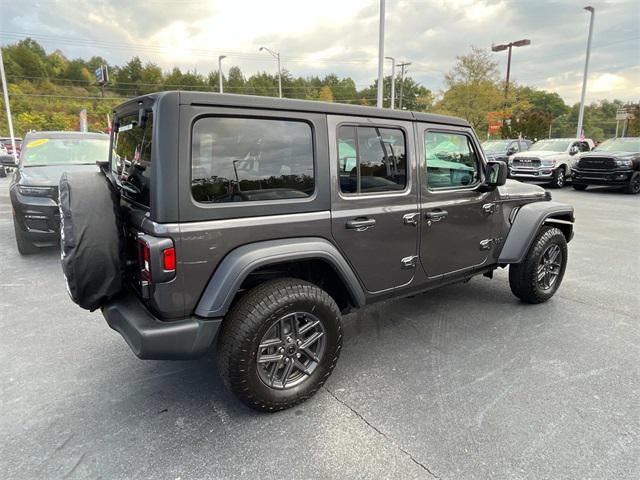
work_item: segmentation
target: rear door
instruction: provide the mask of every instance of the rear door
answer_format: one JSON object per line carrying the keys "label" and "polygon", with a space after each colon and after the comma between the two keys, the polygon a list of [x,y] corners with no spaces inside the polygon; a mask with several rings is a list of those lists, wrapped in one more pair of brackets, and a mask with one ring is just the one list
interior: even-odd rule
{"label": "rear door", "polygon": [[421,229],[420,260],[429,279],[455,273],[481,266],[486,263],[492,249],[496,247],[500,240],[496,238],[499,226],[501,204],[497,202],[497,191],[483,192],[479,189],[484,179],[484,163],[480,155],[480,148],[470,130],[464,128],[431,126],[424,124],[418,124],[418,141],[422,159],[420,171],[422,224]]}
{"label": "rear door", "polygon": [[413,278],[417,261],[418,219],[415,149],[411,122],[343,116],[328,116],[332,190],[332,234],[338,246],[356,272],[367,291],[374,293],[392,289],[410,283]]}

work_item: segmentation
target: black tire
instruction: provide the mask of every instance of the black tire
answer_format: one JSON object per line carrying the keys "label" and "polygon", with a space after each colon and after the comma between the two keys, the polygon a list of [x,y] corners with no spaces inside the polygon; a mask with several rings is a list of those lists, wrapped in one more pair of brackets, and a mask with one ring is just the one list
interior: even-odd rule
{"label": "black tire", "polygon": [[7,176],[6,171],[4,167],[5,166],[0,166],[0,178],[5,178]]}
{"label": "black tire", "polygon": [[580,191],[584,191],[587,189],[588,185],[584,184],[577,184],[573,183],[572,185],[575,190]]}
{"label": "black tire", "polygon": [[549,185],[552,188],[563,188],[566,183],[566,172],[564,167],[560,167],[553,172],[553,178]]}
{"label": "black tire", "polygon": [[[522,263],[509,265],[509,281],[512,293],[524,302],[534,304],[546,302],[554,295],[561,283],[565,272],[568,256],[567,242],[563,233],[556,227],[543,226],[537,235]],[[544,280],[554,275],[555,280],[549,288],[539,279],[541,264],[546,260],[542,259],[554,246],[558,247],[561,257],[558,267],[552,266],[549,273],[544,276]]]}
{"label": "black tire", "polygon": [[[285,278],[264,282],[246,293],[232,308],[223,322],[217,343],[217,359],[218,371],[226,386],[246,405],[256,410],[270,412],[286,409],[305,401],[319,390],[331,373],[338,359],[342,343],[341,311],[328,293],[310,282],[292,278]],[[265,383],[264,376],[268,374],[267,365],[276,371],[275,376],[283,379],[286,367],[284,363],[288,350],[280,354],[289,343],[274,345],[276,355],[283,356],[282,360],[273,360],[270,365],[258,362],[258,356],[266,357],[265,350],[258,347],[275,327],[280,333],[279,338],[289,338],[281,319],[292,317],[297,326],[298,318],[306,319],[306,315],[321,322],[324,340],[322,353],[315,362],[303,354],[295,353],[301,362],[314,367],[310,375],[297,370],[297,374],[302,375],[300,383],[287,387],[287,379],[280,383],[279,388],[274,386],[273,373],[270,386]],[[292,366],[296,360],[291,356]],[[303,328],[310,323],[302,323]]]}
{"label": "black tire", "polygon": [[15,217],[13,222],[16,241],[18,252],[22,255],[30,255],[35,253],[39,251],[39,248],[26,238],[24,233],[20,227],[16,224]]}
{"label": "black tire", "polygon": [[637,173],[634,173],[629,183],[625,188],[625,192],[629,194],[636,194],[640,193],[640,172],[635,172]]}

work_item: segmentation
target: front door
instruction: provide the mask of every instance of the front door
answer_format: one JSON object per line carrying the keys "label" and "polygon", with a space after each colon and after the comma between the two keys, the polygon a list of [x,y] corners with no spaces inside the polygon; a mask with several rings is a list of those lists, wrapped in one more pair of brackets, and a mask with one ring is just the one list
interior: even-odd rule
{"label": "front door", "polygon": [[415,150],[412,122],[352,117],[328,116],[332,186],[332,236],[346,258],[351,264],[366,290],[372,293],[384,291],[410,283],[413,278],[417,263],[419,213],[418,212]]}
{"label": "front door", "polygon": [[421,125],[418,130],[422,161],[420,170],[421,192],[421,235],[420,256],[422,265],[428,277],[433,278],[462,271],[484,265],[493,249],[502,241],[495,236],[499,230],[500,204],[495,201],[497,192],[481,192],[479,188],[484,179],[484,163],[479,155],[480,149],[469,129],[450,127],[445,129]]}

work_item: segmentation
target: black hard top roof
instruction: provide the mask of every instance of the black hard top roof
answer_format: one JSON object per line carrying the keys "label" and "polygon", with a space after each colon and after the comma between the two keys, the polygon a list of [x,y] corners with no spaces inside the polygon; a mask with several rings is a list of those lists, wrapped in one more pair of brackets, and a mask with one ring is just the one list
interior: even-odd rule
{"label": "black hard top roof", "polygon": [[460,118],[428,113],[401,110],[381,109],[373,107],[316,101],[233,94],[223,94],[211,92],[166,91],[131,99],[115,109],[118,110],[125,106],[129,108],[139,102],[147,102],[151,99],[156,101],[176,97],[179,104],[184,105],[194,105],[270,109],[357,116],[361,116],[425,122],[470,127],[469,123],[465,120]]}

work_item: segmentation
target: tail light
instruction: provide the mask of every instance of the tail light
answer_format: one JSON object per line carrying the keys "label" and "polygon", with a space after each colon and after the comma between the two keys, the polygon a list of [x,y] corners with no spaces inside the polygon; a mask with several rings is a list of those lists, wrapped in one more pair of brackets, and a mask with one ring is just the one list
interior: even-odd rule
{"label": "tail light", "polygon": [[170,238],[161,238],[155,237],[145,234],[140,234],[137,239],[138,245],[138,258],[139,276],[141,280],[151,283],[158,283],[170,281],[175,277],[176,265],[176,254],[173,242]]}

